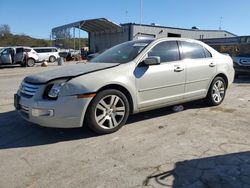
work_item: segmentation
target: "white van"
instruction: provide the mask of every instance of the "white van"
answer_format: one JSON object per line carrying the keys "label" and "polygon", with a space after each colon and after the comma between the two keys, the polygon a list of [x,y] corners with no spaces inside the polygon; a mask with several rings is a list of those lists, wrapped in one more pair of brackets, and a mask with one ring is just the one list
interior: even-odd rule
{"label": "white van", "polygon": [[38,53],[39,57],[39,61],[43,61],[45,60],[51,62],[55,62],[57,58],[59,58],[60,57],[58,51],[59,50],[55,47],[34,47],[33,49]]}

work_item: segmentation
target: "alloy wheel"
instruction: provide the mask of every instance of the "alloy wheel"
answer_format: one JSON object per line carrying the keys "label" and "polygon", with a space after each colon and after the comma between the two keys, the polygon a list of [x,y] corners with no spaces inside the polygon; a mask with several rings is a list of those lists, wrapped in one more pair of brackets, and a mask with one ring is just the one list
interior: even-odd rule
{"label": "alloy wheel", "polygon": [[212,91],[212,96],[214,100],[216,103],[220,103],[224,98],[225,94],[225,86],[223,82],[224,81],[218,80],[214,83]]}
{"label": "alloy wheel", "polygon": [[106,129],[113,129],[113,128],[118,126],[122,121],[123,120],[126,113],[126,110],[124,102],[119,96],[115,95],[110,95],[103,97],[96,106],[95,113],[95,119],[98,125],[103,128]]}

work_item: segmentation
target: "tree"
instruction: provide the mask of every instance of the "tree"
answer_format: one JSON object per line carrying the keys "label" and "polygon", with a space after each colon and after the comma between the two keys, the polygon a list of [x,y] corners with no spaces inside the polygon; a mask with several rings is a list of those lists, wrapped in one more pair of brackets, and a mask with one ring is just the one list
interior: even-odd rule
{"label": "tree", "polygon": [[0,36],[8,35],[11,34],[11,30],[9,25],[7,24],[4,24],[0,25]]}

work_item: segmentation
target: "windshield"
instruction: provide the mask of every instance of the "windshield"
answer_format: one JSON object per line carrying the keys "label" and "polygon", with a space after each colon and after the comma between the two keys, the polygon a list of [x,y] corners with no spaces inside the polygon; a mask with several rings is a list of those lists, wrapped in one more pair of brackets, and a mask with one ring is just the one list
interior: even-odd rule
{"label": "windshield", "polygon": [[239,54],[238,57],[250,57],[250,54]]}
{"label": "windshield", "polygon": [[134,59],[139,55],[141,51],[147,47],[153,40],[139,40],[135,41],[132,41],[120,44],[120,45],[115,46],[104,52],[99,55],[91,60],[90,62],[94,62],[113,63],[126,63],[133,60]]}

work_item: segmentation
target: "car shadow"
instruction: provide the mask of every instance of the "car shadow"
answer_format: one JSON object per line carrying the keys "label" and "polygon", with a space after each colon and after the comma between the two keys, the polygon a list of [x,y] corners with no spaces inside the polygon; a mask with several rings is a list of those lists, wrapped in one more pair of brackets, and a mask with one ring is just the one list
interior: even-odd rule
{"label": "car shadow", "polygon": [[[22,147],[26,147],[42,145],[51,144],[60,142],[80,139],[84,139],[92,137],[101,136],[94,133],[86,127],[80,128],[63,129],[57,128],[48,128],[33,124],[28,122],[24,120],[18,115],[16,111],[12,111],[8,112],[0,113],[0,149],[17,148]],[[131,124],[148,119],[159,117],[175,113],[172,109],[172,107],[166,107],[168,108],[163,108],[142,113],[137,114],[130,116],[127,122],[128,125]],[[197,108],[202,108],[206,107],[203,102],[199,101],[193,101],[195,102],[183,104],[184,110],[188,109]]]}
{"label": "car shadow", "polygon": [[86,128],[74,128],[70,129],[50,128],[43,127],[28,122],[24,120],[18,115],[16,111],[10,111],[12,112],[0,113],[0,149],[16,148],[43,145],[57,143],[63,141],[67,141],[88,138],[98,136]]}
{"label": "car shadow", "polygon": [[19,67],[20,68],[24,68],[18,64],[13,64],[15,65],[0,65],[0,69],[5,69],[18,68]]}
{"label": "car shadow", "polygon": [[161,167],[156,171],[149,175],[143,182],[143,186],[161,187],[186,188],[231,188],[250,187],[250,151],[235,153],[215,156],[190,160],[183,161],[175,163],[174,169],[165,171],[164,170],[160,171]]}
{"label": "car shadow", "polygon": [[[178,110],[177,112],[173,110],[173,106],[169,106],[169,107],[160,108],[158,109],[145,112],[140,113],[133,115],[130,116],[126,124],[130,124],[145,120],[150,119],[151,119],[163,116],[168,115],[175,113],[178,113]],[[187,103],[181,104],[183,107],[184,112],[185,110],[203,108],[208,108],[209,106],[202,100],[198,100],[196,101],[189,102]]]}
{"label": "car shadow", "polygon": [[250,83],[250,75],[241,75],[236,79],[235,78],[234,83],[241,84],[247,83],[246,84]]}

